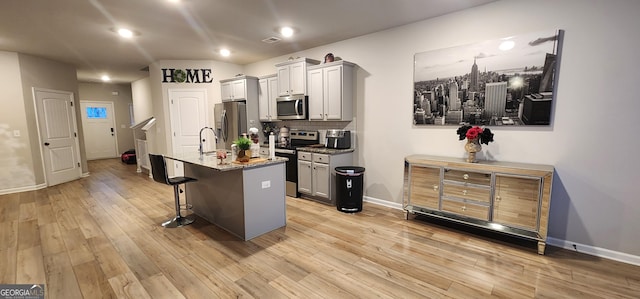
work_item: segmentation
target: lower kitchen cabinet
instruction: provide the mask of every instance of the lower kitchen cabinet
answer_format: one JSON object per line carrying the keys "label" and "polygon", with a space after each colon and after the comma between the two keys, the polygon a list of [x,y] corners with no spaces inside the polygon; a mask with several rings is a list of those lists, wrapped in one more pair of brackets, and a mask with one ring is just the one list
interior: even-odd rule
{"label": "lower kitchen cabinet", "polygon": [[[313,176],[312,169],[313,166],[311,161],[301,160],[300,156],[302,156],[300,152],[298,152],[298,184],[297,183],[298,188],[298,192],[305,194],[313,194],[312,178]],[[310,156],[312,154],[306,154]]]}
{"label": "lower kitchen cabinet", "polygon": [[353,152],[345,152],[333,154],[315,153],[302,151],[298,151],[298,191],[303,197],[331,205],[335,205],[336,200],[335,195],[336,191],[335,180],[335,167],[344,166],[351,166],[353,162]]}
{"label": "lower kitchen cabinet", "polygon": [[522,238],[538,241],[538,254],[544,254],[546,243],[551,190],[554,168],[548,165],[487,161],[479,163],[468,163],[459,158],[441,157],[422,155],[413,155],[405,158],[403,206],[408,220],[409,215],[422,215],[497,231]]}

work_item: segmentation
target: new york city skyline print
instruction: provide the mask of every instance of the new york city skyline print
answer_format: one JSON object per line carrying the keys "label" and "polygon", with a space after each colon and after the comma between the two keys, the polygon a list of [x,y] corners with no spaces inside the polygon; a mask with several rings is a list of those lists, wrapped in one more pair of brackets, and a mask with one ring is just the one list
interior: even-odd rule
{"label": "new york city skyline print", "polygon": [[466,124],[484,126],[495,126],[550,125],[551,119],[560,50],[563,30],[547,30],[485,41],[473,44],[429,51],[415,54],[413,117],[413,124],[418,126],[431,125],[457,125]]}

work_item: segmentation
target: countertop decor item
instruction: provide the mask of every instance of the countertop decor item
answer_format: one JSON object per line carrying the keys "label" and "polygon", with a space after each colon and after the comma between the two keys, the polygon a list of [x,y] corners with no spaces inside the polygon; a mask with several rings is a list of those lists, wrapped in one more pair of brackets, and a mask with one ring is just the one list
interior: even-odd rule
{"label": "countertop decor item", "polygon": [[277,128],[272,123],[264,122],[262,124],[262,130],[265,137],[266,138],[268,138],[271,133],[277,134],[278,131],[276,131]]}
{"label": "countertop decor item", "polygon": [[217,150],[216,155],[217,159],[219,159],[219,164],[223,165],[224,163],[225,165],[224,159],[228,158],[227,157],[227,155],[226,150]]}
{"label": "countertop decor item", "polygon": [[325,55],[324,59],[324,63],[334,62],[335,58],[333,54],[331,53],[329,53]]}
{"label": "countertop decor item", "polygon": [[235,143],[238,148],[238,153],[237,158],[236,160],[240,162],[247,162],[250,160],[251,156],[250,149],[252,142],[249,138],[243,137],[242,137],[235,141]]}
{"label": "countertop decor item", "polygon": [[457,133],[459,137],[459,140],[467,139],[467,143],[465,145],[465,149],[468,153],[467,162],[472,163],[477,162],[476,157],[477,152],[481,151],[481,144],[487,144],[493,141],[494,134],[487,128],[481,128],[478,126],[473,127],[469,125],[464,125],[458,128]]}

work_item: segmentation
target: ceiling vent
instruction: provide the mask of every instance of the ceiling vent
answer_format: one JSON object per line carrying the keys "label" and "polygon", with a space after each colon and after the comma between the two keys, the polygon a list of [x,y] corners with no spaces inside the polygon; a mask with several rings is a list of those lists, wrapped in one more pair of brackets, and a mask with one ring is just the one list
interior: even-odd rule
{"label": "ceiling vent", "polygon": [[277,37],[272,37],[274,36],[267,38],[262,40],[262,42],[269,43],[269,44],[279,42],[281,39]]}

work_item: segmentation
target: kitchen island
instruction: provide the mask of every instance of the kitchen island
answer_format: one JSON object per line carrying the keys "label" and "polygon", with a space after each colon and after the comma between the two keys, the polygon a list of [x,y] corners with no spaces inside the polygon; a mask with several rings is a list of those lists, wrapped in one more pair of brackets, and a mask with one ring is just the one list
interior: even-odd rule
{"label": "kitchen island", "polygon": [[249,162],[241,164],[227,159],[222,165],[214,154],[201,156],[197,153],[189,154],[165,156],[169,159],[184,162],[184,175],[199,180],[185,185],[188,203],[192,205],[192,209],[195,214],[224,229],[243,240],[248,240],[286,225],[285,178],[285,166],[286,158],[277,157],[272,160],[261,158],[253,159]]}

